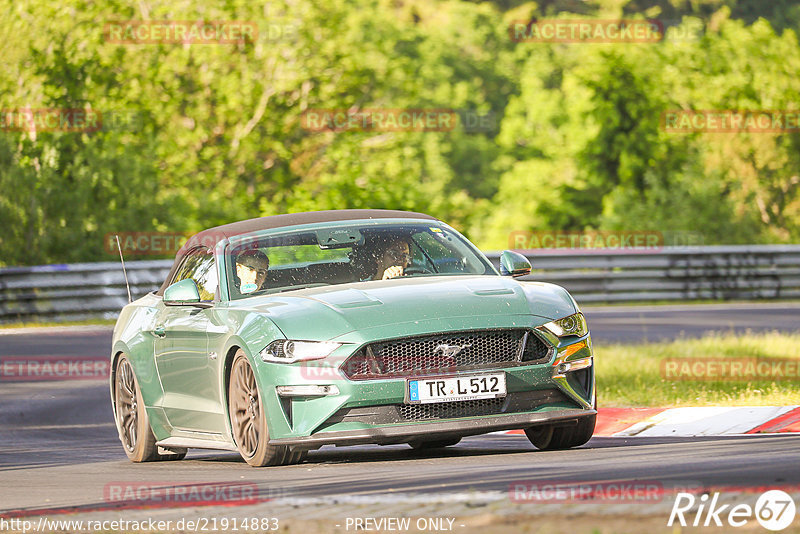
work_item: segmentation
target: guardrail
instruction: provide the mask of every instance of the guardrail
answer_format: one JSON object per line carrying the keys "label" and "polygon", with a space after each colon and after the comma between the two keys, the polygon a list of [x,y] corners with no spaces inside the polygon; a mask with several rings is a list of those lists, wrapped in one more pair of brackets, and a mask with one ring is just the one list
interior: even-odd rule
{"label": "guardrail", "polygon": [[[4,268],[0,270],[0,323],[19,322],[80,320],[92,318],[114,319],[128,300],[124,276],[119,262],[103,262]],[[152,261],[127,261],[126,266],[132,297],[136,299],[159,287],[168,273],[173,261],[167,260]]]}
{"label": "guardrail", "polygon": [[522,279],[550,282],[566,287],[580,303],[661,301],[787,299],[800,298],[800,245],[764,246],[743,246],[665,247],[656,252],[604,251],[599,253],[591,251],[543,254],[539,251],[520,251],[532,260],[534,269],[531,275]]}
{"label": "guardrail", "polygon": [[[531,259],[534,269],[531,275],[521,279],[555,283],[568,289],[579,303],[713,300],[800,299],[800,245],[768,246],[724,246],[663,248],[656,251],[572,250],[530,250],[521,252]],[[38,321],[57,321],[102,318],[113,319],[128,300],[122,271],[118,262],[0,268],[0,323]],[[126,262],[132,295],[137,298],[159,287],[171,266],[171,260]],[[490,251],[487,256],[498,266],[499,253]]]}

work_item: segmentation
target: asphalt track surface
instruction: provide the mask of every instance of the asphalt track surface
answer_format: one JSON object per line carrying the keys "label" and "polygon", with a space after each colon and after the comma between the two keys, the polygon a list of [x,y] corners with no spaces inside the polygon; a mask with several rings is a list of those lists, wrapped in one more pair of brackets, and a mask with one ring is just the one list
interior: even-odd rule
{"label": "asphalt track surface", "polygon": [[[593,438],[586,446],[568,451],[536,451],[524,436],[493,434],[468,438],[448,449],[421,453],[405,445],[326,448],[312,452],[303,464],[278,468],[252,469],[236,453],[194,450],[183,461],[133,465],[126,459],[118,439],[111,414],[106,380],[80,380],[20,382],[0,380],[0,512],[75,507],[89,511],[107,505],[103,490],[112,482],[189,484],[246,481],[258,487],[259,494],[303,497],[366,496],[400,492],[429,496],[458,492],[506,492],[518,481],[559,481],[568,482],[644,480],[657,481],[665,486],[693,484],[708,486],[766,486],[800,484],[800,435],[686,438]],[[800,321],[800,306],[791,304],[772,305],[611,308],[585,309],[595,343],[628,342],[700,335],[708,331],[778,330],[795,332]],[[108,353],[110,330],[75,328],[35,333],[25,332],[0,335],[0,358],[12,356],[57,355],[64,357],[102,357]]]}

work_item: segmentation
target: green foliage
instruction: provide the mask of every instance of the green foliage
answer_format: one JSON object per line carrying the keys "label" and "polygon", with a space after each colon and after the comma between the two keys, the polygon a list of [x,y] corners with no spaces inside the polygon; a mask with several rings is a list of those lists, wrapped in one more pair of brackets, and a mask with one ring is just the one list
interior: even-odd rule
{"label": "green foliage", "polygon": [[[484,248],[504,248],[512,231],[606,229],[702,232],[707,243],[788,242],[800,239],[800,138],[797,134],[673,134],[660,127],[661,113],[670,109],[792,109],[798,102],[800,55],[796,34],[800,12],[792,2],[641,0],[506,2],[356,0],[191,3],[160,0],[144,3],[24,0],[0,0],[0,110],[56,108],[97,110],[105,120],[101,131],[0,131],[0,266],[116,259],[105,251],[104,236],[111,232],[191,232],[235,220],[294,211],[343,208],[393,208],[429,212],[457,226]],[[657,43],[577,44],[513,43],[507,31],[509,21],[532,16],[658,17],[682,20],[684,29],[702,28],[690,38],[672,38]],[[315,109],[381,109],[453,109],[489,118],[478,130],[313,132],[303,126],[303,113]],[[260,28],[256,40],[235,44],[125,44],[107,40],[104,24],[124,20],[254,21]]]}

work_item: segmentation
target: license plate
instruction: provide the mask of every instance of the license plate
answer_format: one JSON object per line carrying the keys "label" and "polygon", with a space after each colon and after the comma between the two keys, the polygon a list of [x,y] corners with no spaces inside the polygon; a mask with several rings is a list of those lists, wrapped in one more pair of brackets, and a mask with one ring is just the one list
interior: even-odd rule
{"label": "license plate", "polygon": [[504,397],[506,393],[506,378],[504,372],[486,374],[436,378],[407,380],[407,403],[426,403],[460,401]]}

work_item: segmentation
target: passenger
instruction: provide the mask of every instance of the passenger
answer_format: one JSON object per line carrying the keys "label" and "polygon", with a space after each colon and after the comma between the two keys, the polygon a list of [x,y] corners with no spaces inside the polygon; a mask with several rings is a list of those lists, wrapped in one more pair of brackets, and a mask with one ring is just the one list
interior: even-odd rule
{"label": "passenger", "polygon": [[236,257],[236,274],[239,280],[239,287],[242,294],[252,293],[261,289],[266,279],[269,266],[269,260],[267,256],[259,250],[247,250]]}

